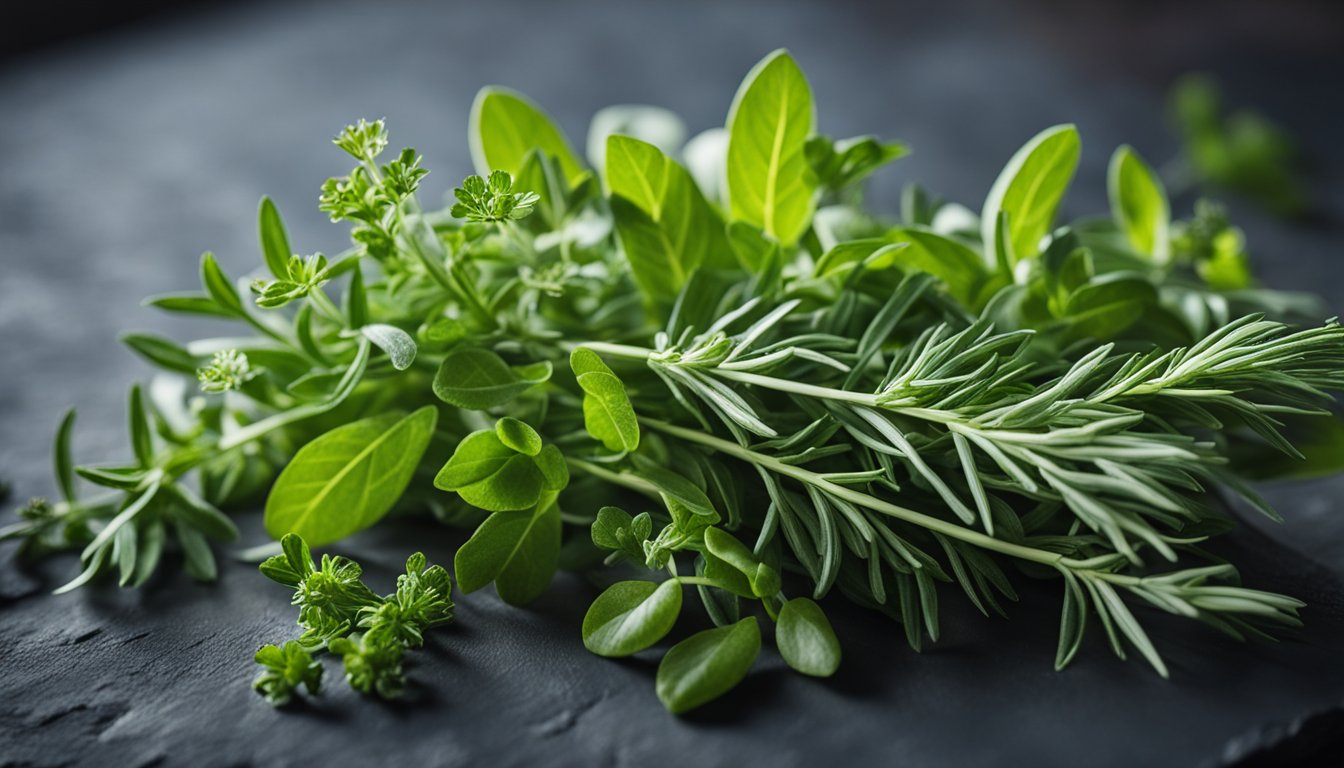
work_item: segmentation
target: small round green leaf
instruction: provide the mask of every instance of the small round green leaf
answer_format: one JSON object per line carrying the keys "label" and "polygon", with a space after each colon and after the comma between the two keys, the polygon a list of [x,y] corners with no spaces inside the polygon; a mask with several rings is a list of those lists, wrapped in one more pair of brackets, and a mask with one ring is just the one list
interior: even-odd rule
{"label": "small round green leaf", "polygon": [[650,647],[670,631],[679,615],[682,603],[682,588],[674,578],[660,584],[644,581],[622,581],[611,586],[596,599],[584,618],[582,629],[583,641],[588,650],[600,656],[615,657],[627,656]]}
{"label": "small round green leaf", "polygon": [[450,351],[441,364],[432,385],[434,393],[445,402],[461,408],[481,410],[503,405],[533,386],[544,382],[550,378],[551,368],[549,361],[512,368],[498,355],[488,350],[472,347],[460,347]]}
{"label": "small round green leaf", "polygon": [[804,674],[820,677],[828,677],[836,671],[841,659],[841,649],[837,638],[829,622],[821,608],[809,598],[799,597],[785,603],[778,616],[776,631],[776,642],[782,656],[791,667]]}
{"label": "small round green leaf", "polygon": [[495,512],[525,510],[536,504],[542,492],[546,479],[532,457],[521,454],[504,444],[494,430],[481,430],[465,437],[435,478],[434,485],[443,490],[456,491],[463,500],[479,508]]}
{"label": "small round green leaf", "polygon": [[542,441],[540,435],[528,424],[518,419],[511,417],[505,417],[496,422],[495,433],[503,444],[516,452],[529,456],[535,456],[542,450]]}
{"label": "small round green leaf", "polygon": [[729,626],[702,631],[673,646],[660,663],[656,677],[656,693],[667,709],[674,714],[683,713],[717,698],[733,688],[745,677],[759,653],[761,640],[759,626],[753,615]]}

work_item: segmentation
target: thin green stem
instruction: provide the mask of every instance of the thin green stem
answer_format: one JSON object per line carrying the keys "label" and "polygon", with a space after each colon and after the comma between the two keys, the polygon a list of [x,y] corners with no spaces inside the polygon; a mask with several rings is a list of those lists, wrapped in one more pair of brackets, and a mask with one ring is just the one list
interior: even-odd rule
{"label": "thin green stem", "polygon": [[658,501],[660,496],[657,488],[654,484],[635,475],[615,471],[587,461],[571,457],[566,457],[566,462],[571,468],[610,483],[624,487],[642,494]]}
{"label": "thin green stem", "polygon": [[764,468],[774,473],[794,479],[861,507],[919,526],[931,531],[989,550],[1021,559],[1052,566],[1074,567],[1072,562],[1060,554],[1003,541],[974,530],[897,505],[831,482],[819,474],[751,450],[736,443],[697,431],[680,427],[654,419],[640,418],[641,423],[664,433],[709,447],[723,453]]}

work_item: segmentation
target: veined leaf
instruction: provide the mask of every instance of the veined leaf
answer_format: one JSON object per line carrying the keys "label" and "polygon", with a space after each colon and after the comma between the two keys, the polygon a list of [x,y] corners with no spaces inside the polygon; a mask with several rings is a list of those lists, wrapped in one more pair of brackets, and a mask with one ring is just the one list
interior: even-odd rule
{"label": "veined leaf", "polygon": [[505,443],[496,431],[492,429],[474,432],[463,439],[435,479],[434,485],[443,490],[456,492],[469,504],[490,511],[517,511],[533,507],[541,496],[546,479],[533,457],[519,452]]}
{"label": "veined leaf", "polygon": [[808,228],[815,206],[815,177],[809,167],[804,146],[814,129],[813,98],[805,76],[789,54],[781,49],[770,54],[750,71],[737,93],[728,115],[727,182],[732,218],[743,220],[760,227],[783,245],[793,245]]}
{"label": "veined leaf", "polygon": [[669,712],[680,714],[717,698],[736,686],[749,671],[760,651],[760,632],[756,617],[750,616],[728,626],[702,631],[673,646],[660,663],[656,678],[656,693]]}
{"label": "veined leaf", "polygon": [[458,549],[454,563],[459,588],[465,593],[472,593],[494,580],[500,598],[513,605],[530,603],[545,590],[555,572],[560,546],[561,522],[554,492],[548,492],[535,508],[517,511],[497,512],[485,520],[469,540]]}
{"label": "veined leaf", "polygon": [[449,352],[440,366],[432,385],[434,393],[442,400],[460,408],[483,410],[504,404],[533,386],[549,380],[552,370],[549,361],[511,368],[495,352],[475,347],[459,347]]}
{"label": "veined leaf", "polygon": [[637,418],[623,384],[597,354],[588,349],[580,347],[571,353],[571,365],[580,386],[584,391],[583,412],[587,431],[612,451],[634,451],[639,445],[640,432]]}
{"label": "veined leaf", "polygon": [[471,110],[469,136],[471,153],[477,173],[487,177],[492,170],[503,170],[517,176],[529,151],[535,148],[559,161],[571,186],[577,183],[587,172],[577,158],[564,135],[541,109],[519,93],[500,87],[486,87],[478,93]]}
{"label": "veined leaf", "polygon": [[609,657],[628,656],[650,647],[664,637],[674,626],[682,607],[682,587],[676,579],[669,579],[657,584],[646,581],[623,581],[612,585],[594,601],[584,618],[582,632],[585,648],[598,655]]}
{"label": "veined leaf", "polygon": [[1132,148],[1126,145],[1118,148],[1111,158],[1108,173],[1108,191],[1113,219],[1137,252],[1148,256],[1161,265],[1170,260],[1170,210],[1164,187],[1155,173]]}
{"label": "veined leaf", "polygon": [[277,480],[268,497],[265,512],[266,530],[276,540],[291,532],[299,535],[315,547],[335,541],[366,528],[381,519],[401,496],[426,449],[437,421],[437,408],[428,405],[407,416],[392,412],[344,425],[322,435],[300,449]]}
{"label": "veined leaf", "polygon": [[891,254],[891,263],[907,271],[912,270],[928,273],[940,279],[952,295],[965,305],[973,306],[975,298],[986,277],[983,259],[973,250],[959,241],[922,228],[912,227],[892,230],[886,237],[891,241],[908,243],[909,247]]}
{"label": "veined leaf", "polygon": [[616,226],[633,275],[643,291],[653,299],[670,302],[682,288],[688,275],[702,265],[718,268],[732,268],[736,265],[724,231],[724,225],[698,188],[687,171],[652,144],[628,136],[614,135],[608,138],[606,158],[606,177],[611,194],[623,200],[613,204]]}
{"label": "veined leaf", "polygon": [[[981,218],[982,236],[990,263],[1008,272],[1016,262],[1033,258],[1039,253],[1041,241],[1051,228],[1056,211],[1073,176],[1080,155],[1080,139],[1074,125],[1060,125],[1048,129],[1035,136],[1012,157],[995,182],[985,202]],[[1000,215],[1007,213],[1006,239],[1011,248],[1007,250],[996,235]]]}
{"label": "veined leaf", "polygon": [[815,602],[808,598],[800,597],[786,602],[779,612],[776,630],[776,642],[782,656],[791,667],[804,674],[820,677],[829,677],[836,671],[842,658],[839,642],[825,614]]}
{"label": "veined leaf", "polygon": [[676,154],[686,139],[686,127],[680,117],[665,108],[646,105],[614,105],[602,109],[595,113],[591,121],[587,139],[587,156],[594,169],[605,175],[606,159],[609,137],[620,134],[653,144],[664,153]]}

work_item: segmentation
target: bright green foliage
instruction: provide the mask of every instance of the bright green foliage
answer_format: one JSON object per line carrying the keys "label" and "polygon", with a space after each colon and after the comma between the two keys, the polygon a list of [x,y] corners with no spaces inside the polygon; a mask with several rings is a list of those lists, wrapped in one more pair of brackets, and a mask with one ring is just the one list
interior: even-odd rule
{"label": "bright green foliage", "polygon": [[747,617],[730,626],[701,631],[672,647],[660,663],[656,678],[656,689],[659,698],[671,713],[680,714],[719,697],[746,676],[760,651],[761,639],[756,617]]}
{"label": "bright green foliage", "polygon": [[407,416],[392,412],[338,427],[301,448],[278,478],[267,499],[265,520],[268,532],[276,539],[293,532],[318,545],[333,542],[378,522],[402,494],[427,447],[437,421],[437,408],[426,406]]}
{"label": "bright green foliage", "polygon": [[727,180],[732,217],[758,227],[766,234],[785,245],[794,244],[807,229],[815,206],[815,177],[809,170],[806,146],[815,124],[811,90],[800,68],[786,51],[779,50],[766,57],[747,75],[730,108],[727,123],[729,138],[727,158]]}
{"label": "bright green foliage", "polygon": [[[1020,261],[1032,259],[1040,252],[1040,243],[1053,226],[1056,211],[1072,178],[1079,159],[1081,145],[1076,128],[1070,124],[1047,129],[1033,138],[1014,155],[995,182],[985,202],[981,216],[982,235],[990,263],[1002,267],[1011,267]],[[997,234],[997,227],[1007,227],[1003,235]]]}
{"label": "bright green foliage", "polygon": [[[150,299],[157,310],[231,322],[228,334],[188,342],[130,333],[126,344],[162,374],[128,399],[130,441],[119,464],[77,467],[70,454],[72,414],[56,433],[54,501],[33,500],[0,538],[21,540],[24,554],[79,550],[83,568],[65,592],[110,574],[126,586],[144,583],[163,561],[181,557],[188,575],[207,580],[217,571],[208,540],[237,536],[224,510],[267,502],[267,527],[285,553],[262,564],[261,572],[293,589],[304,651],[333,650],[355,688],[390,697],[402,690],[404,653],[451,616],[448,572],[413,556],[394,596],[372,592],[355,562],[327,555],[314,564],[299,535],[323,545],[406,511],[472,530],[452,564],[464,593],[492,585],[503,601],[519,605],[542,597],[557,569],[615,565],[636,572],[601,594],[582,623],[582,641],[598,655],[662,654],[655,691],[671,711],[683,712],[726,693],[749,671],[760,649],[762,620],[785,662],[808,676],[833,674],[842,654],[821,606],[842,598],[895,618],[913,649],[941,638],[940,605],[962,593],[981,613],[1007,615],[1018,565],[1056,581],[1063,595],[1057,665],[1077,658],[1087,624],[1119,654],[1137,653],[1162,675],[1168,671],[1143,625],[1152,609],[1201,621],[1235,638],[1258,637],[1297,623],[1298,600],[1241,586],[1231,565],[1207,566],[1203,542],[1232,525],[1215,492],[1231,493],[1275,516],[1244,482],[1250,477],[1336,470],[1341,441],[1331,393],[1344,389],[1344,330],[1306,297],[1256,286],[1243,234],[1214,203],[1174,219],[1158,176],[1128,149],[1116,153],[1109,177],[1111,216],[1060,219],[1081,151],[1078,132],[1067,124],[1041,132],[1007,162],[979,214],[909,186],[896,217],[864,207],[862,181],[905,149],[869,136],[838,141],[815,133],[812,93],[796,62],[776,51],[749,73],[730,109],[726,127],[681,143],[675,122],[630,108],[593,122],[602,178],[587,169],[554,123],[523,97],[492,87],[475,101],[469,137],[478,173],[445,211],[422,209],[420,155],[392,150],[383,121],[351,125],[336,138],[355,166],[322,186],[319,208],[350,226],[350,248],[329,256],[296,256],[274,204],[263,200],[257,217],[262,259],[269,271],[248,302],[212,256],[202,257],[199,290]],[[311,663],[283,647],[265,652],[263,693],[278,701],[306,687]],[[692,587],[715,627],[663,649]],[[1237,163],[1265,155],[1218,121],[1199,135]],[[84,496],[82,480],[106,489]]]}
{"label": "bright green foliage", "polygon": [[286,642],[281,649],[269,644],[256,654],[256,661],[265,667],[253,686],[277,707],[288,702],[302,682],[310,695],[316,695],[323,667],[310,654],[325,649],[342,658],[347,681],[355,690],[389,699],[400,697],[405,685],[402,661],[405,649],[421,647],[425,630],[452,621],[451,578],[441,566],[429,566],[423,554],[417,552],[407,559],[405,573],[399,576],[395,593],[379,597],[363,583],[361,566],[341,556],[322,555],[321,564],[314,563],[307,544],[299,535],[289,534],[282,539],[283,554],[269,558],[260,565],[261,574],[295,591],[291,603],[299,608],[299,625],[305,630],[299,639]]}
{"label": "bright green foliage", "polygon": [[318,695],[323,670],[321,665],[298,641],[287,641],[283,646],[265,645],[255,653],[255,661],[265,668],[252,685],[256,691],[264,696],[267,702],[275,706],[283,706],[289,703],[301,685],[306,688],[308,695]]}
{"label": "bright green foliage", "polygon": [[1171,246],[1169,232],[1171,214],[1165,190],[1153,170],[1128,146],[1122,146],[1113,154],[1108,173],[1108,189],[1113,219],[1137,253],[1150,255],[1157,263],[1166,263],[1170,258]]}

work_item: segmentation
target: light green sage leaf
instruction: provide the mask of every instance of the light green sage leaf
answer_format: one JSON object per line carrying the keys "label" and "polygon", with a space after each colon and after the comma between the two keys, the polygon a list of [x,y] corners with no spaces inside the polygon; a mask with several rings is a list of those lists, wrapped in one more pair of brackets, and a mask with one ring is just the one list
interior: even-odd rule
{"label": "light green sage leaf", "polygon": [[417,345],[409,334],[397,327],[384,324],[369,324],[360,328],[360,333],[386,353],[394,369],[399,371],[407,369],[413,363],[417,353]]}

